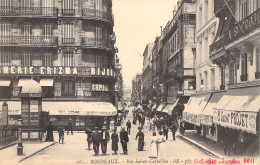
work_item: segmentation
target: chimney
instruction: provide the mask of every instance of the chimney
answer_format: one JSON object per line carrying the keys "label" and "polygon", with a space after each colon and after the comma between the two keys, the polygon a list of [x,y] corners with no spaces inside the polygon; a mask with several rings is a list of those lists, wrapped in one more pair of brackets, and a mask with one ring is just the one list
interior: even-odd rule
{"label": "chimney", "polygon": [[178,8],[180,7],[181,3],[181,2],[182,1],[178,0],[177,4]]}
{"label": "chimney", "polygon": [[176,6],[174,6],[173,14],[173,18],[175,16],[176,12]]}
{"label": "chimney", "polygon": [[161,37],[163,32],[162,26],[160,26],[161,30]]}

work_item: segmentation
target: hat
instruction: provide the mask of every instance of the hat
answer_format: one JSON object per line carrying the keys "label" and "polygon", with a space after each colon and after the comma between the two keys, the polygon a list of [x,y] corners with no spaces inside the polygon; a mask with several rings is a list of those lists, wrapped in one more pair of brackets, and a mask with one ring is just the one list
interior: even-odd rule
{"label": "hat", "polygon": [[107,129],[107,127],[105,126],[103,126],[102,129]]}

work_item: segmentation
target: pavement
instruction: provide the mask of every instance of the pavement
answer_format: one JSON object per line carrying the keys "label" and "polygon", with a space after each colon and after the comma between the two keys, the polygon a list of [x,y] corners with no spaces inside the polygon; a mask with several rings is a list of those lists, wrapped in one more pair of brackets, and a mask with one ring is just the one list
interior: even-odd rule
{"label": "pavement", "polygon": [[23,142],[23,146],[24,146],[23,150],[24,154],[20,156],[17,155],[17,145],[13,145],[9,147],[5,148],[1,150],[0,151],[0,160],[1,164],[7,165],[8,164],[16,164],[19,162],[21,162],[31,157],[45,149],[46,149],[51,146],[56,144],[56,142],[41,142],[43,143],[37,142]]}

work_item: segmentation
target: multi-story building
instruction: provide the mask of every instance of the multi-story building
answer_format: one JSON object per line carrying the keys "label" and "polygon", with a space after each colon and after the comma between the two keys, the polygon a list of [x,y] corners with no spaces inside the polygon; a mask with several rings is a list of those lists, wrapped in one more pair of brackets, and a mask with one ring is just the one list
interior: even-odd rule
{"label": "multi-story building", "polygon": [[[203,114],[202,118],[207,118],[208,116],[202,112],[207,112],[206,104],[208,101],[210,105],[210,103],[216,101],[223,93],[215,91],[220,90],[219,67],[215,64],[209,59],[209,46],[213,41],[215,37],[216,31],[218,24],[218,20],[214,14],[214,0],[197,0],[196,3],[196,55],[195,62],[196,84],[196,94],[193,94],[190,98],[191,102],[197,102],[197,104],[192,104],[192,106],[187,106],[185,109],[185,113],[193,114],[194,115],[200,112]],[[202,135],[213,140],[217,141],[217,128],[212,126],[212,122],[205,122],[205,120],[201,120],[201,122],[195,122],[192,120],[186,120],[198,127],[202,126]],[[196,106],[197,108],[193,108]],[[203,102],[200,101],[203,100]]]}
{"label": "multi-story building", "polygon": [[147,44],[143,54],[143,65],[142,82],[143,89],[142,92],[142,100],[144,104],[148,104],[148,101],[152,99],[152,49],[154,45],[154,43],[150,43],[148,44]]}
{"label": "multi-story building", "polygon": [[[178,101],[180,104],[184,104],[188,101],[189,96],[195,92],[195,82],[194,63],[195,41],[195,24],[196,6],[195,1],[189,0],[178,1],[178,9],[173,11],[173,19],[167,23],[163,30],[161,38],[163,46],[163,64],[167,67],[165,67],[163,76],[164,78],[164,93],[166,93],[167,99],[167,104],[172,104]],[[172,105],[165,108],[172,109]]]}
{"label": "multi-story building", "polygon": [[[0,96],[2,101],[7,99],[10,115],[21,114],[21,105],[18,96],[23,85],[31,78],[40,83],[44,96],[42,104],[43,111],[48,111],[50,115],[50,120],[57,124],[67,124],[68,118],[72,118],[74,126],[80,129],[86,126],[102,126],[104,117],[116,114],[114,105],[115,101],[114,86],[115,88],[115,75],[114,71],[115,63],[114,55],[115,56],[113,27],[112,0],[62,0],[58,1],[52,0],[1,0],[0,7],[0,70],[1,83]],[[93,109],[89,103],[94,100],[97,106]],[[102,110],[102,107],[109,107]]]}
{"label": "multi-story building", "polygon": [[137,74],[133,77],[132,82],[132,94],[131,92],[132,102],[134,104],[138,104],[142,102],[142,74]]}
{"label": "multi-story building", "polygon": [[214,0],[214,13],[219,19],[218,29],[214,40],[210,47],[209,58],[220,67],[220,89],[225,89],[226,91],[212,111],[213,123],[220,127],[219,132],[228,128],[233,135],[233,141],[236,146],[242,146],[244,152],[249,148],[254,149],[256,146],[259,152],[259,119],[260,83],[259,79],[260,67],[260,37],[260,4],[259,0],[241,0],[237,1],[233,0],[228,1],[222,0]]}

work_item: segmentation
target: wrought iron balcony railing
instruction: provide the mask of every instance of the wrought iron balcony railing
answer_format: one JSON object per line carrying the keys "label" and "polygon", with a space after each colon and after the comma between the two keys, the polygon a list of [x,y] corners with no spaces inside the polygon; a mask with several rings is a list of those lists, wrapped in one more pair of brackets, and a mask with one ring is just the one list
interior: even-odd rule
{"label": "wrought iron balcony railing", "polygon": [[74,44],[75,42],[75,38],[62,38],[62,44]]}
{"label": "wrought iron balcony railing", "polygon": [[65,16],[74,16],[75,14],[75,9],[62,9],[62,15]]}
{"label": "wrought iron balcony railing", "polygon": [[57,37],[49,36],[0,36],[0,45],[9,46],[15,46],[13,45],[20,46],[57,46]]}
{"label": "wrought iron balcony railing", "polygon": [[111,23],[113,23],[113,18],[111,13],[106,12],[98,10],[85,8],[83,9],[82,10],[82,17],[88,19],[102,19]]}
{"label": "wrought iron balcony railing", "polygon": [[22,17],[26,16],[27,18],[28,16],[35,17],[57,17],[57,13],[58,9],[53,7],[23,7],[5,6],[0,6],[0,16],[9,16]]}
{"label": "wrought iron balcony railing", "polygon": [[97,47],[110,48],[110,44],[109,44],[108,40],[104,39],[92,38],[87,37],[83,37],[82,39],[81,37],[81,42],[82,46],[89,47]]}

